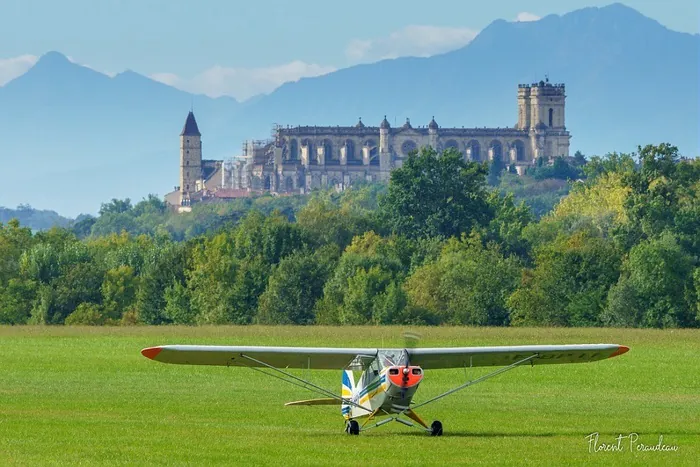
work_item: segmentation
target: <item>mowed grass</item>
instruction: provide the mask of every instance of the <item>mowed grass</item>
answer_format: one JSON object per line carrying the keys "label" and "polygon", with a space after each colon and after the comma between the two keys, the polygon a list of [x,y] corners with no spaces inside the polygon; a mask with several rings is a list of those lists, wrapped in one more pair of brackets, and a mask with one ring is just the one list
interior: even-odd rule
{"label": "mowed grass", "polygon": [[[581,329],[413,328],[423,334],[420,347],[578,343],[618,343],[632,347],[624,356],[588,364],[521,367],[422,408],[419,412],[427,421],[442,420],[446,434],[438,439],[394,422],[351,438],[345,434],[339,407],[283,407],[284,402],[317,396],[300,388],[285,384],[248,369],[167,365],[148,360],[139,353],[144,346],[185,343],[195,344],[402,347],[402,327],[155,327],[115,328],[59,327],[0,327],[0,465],[209,465],[330,465],[347,464],[454,465],[698,465],[700,450],[700,331]],[[428,370],[415,400],[424,400],[491,370]],[[664,444],[679,447],[675,452],[638,452],[623,442],[624,452],[590,452],[586,435],[598,432],[601,442],[613,443],[616,436],[637,433],[641,444],[656,445],[662,435]],[[339,392],[341,381],[340,371],[314,371],[312,381]]]}

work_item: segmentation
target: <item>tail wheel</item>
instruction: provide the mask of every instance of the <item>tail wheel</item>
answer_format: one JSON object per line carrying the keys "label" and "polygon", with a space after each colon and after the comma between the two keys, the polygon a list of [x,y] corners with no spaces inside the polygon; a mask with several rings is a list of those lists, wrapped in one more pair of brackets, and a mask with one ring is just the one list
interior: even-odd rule
{"label": "tail wheel", "polygon": [[441,422],[436,420],[431,425],[431,436],[442,436],[443,434],[443,427]]}
{"label": "tail wheel", "polygon": [[359,435],[360,429],[359,423],[355,420],[350,420],[346,426],[346,432],[351,435]]}

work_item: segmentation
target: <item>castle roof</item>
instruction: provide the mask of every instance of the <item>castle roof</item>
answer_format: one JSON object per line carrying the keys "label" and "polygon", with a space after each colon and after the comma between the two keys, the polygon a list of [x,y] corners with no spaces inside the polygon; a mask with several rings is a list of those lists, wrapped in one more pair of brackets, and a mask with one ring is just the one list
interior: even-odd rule
{"label": "castle roof", "polygon": [[412,127],[410,123],[410,119],[408,118],[407,118],[405,123],[402,127],[402,128],[407,129],[411,129]]}
{"label": "castle roof", "polygon": [[191,110],[188,114],[187,118],[180,136],[201,136],[194,115]]}
{"label": "castle roof", "polygon": [[433,116],[428,126],[429,129],[438,129],[438,125],[435,120]]}
{"label": "castle roof", "polygon": [[354,126],[356,126],[356,128],[365,128],[365,124],[362,121],[360,116],[358,123]]}
{"label": "castle roof", "polygon": [[385,115],[383,120],[380,125],[381,130],[382,129],[386,129],[390,128],[390,125]]}

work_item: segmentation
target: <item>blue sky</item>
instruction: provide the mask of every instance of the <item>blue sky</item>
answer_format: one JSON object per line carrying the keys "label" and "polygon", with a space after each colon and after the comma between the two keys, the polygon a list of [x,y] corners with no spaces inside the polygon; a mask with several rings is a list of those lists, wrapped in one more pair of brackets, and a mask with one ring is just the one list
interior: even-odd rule
{"label": "blue sky", "polygon": [[[130,69],[188,91],[217,95],[230,95],[242,99],[260,92],[268,92],[285,81],[321,74],[350,65],[403,55],[431,55],[461,47],[492,21],[501,18],[531,20],[550,14],[562,14],[588,6],[603,6],[613,2],[589,0],[532,0],[528,1],[414,0],[391,1],[355,0],[344,2],[328,0],[258,0],[252,1],[220,0],[0,0],[2,23],[0,30],[0,85],[25,71],[45,52],[59,50],[76,62],[106,73],[114,73]],[[699,33],[700,7],[697,0],[629,0],[622,2],[676,31]]]}

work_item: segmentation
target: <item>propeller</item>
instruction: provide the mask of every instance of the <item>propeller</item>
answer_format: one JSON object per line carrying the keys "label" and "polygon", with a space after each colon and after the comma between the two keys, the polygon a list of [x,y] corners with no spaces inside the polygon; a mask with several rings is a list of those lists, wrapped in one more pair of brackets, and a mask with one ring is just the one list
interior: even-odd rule
{"label": "propeller", "polygon": [[[404,349],[411,349],[416,348],[421,338],[421,334],[413,331],[406,331],[403,333],[404,343]],[[405,396],[406,385],[408,384],[410,371],[409,367],[410,363],[407,357],[405,366],[402,372],[403,373],[402,378],[402,396],[406,397]]]}
{"label": "propeller", "polygon": [[403,333],[404,343],[404,347],[408,349],[409,348],[416,348],[422,336],[421,334],[413,331],[406,331]]}

